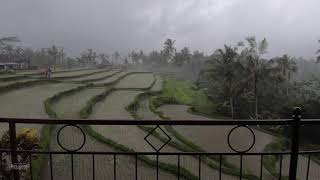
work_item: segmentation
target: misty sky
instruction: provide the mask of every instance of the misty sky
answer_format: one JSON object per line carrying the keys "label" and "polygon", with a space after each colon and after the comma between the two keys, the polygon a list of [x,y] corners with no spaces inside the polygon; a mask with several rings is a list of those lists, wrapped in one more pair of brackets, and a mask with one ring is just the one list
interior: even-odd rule
{"label": "misty sky", "polygon": [[320,37],[320,21],[319,0],[112,0],[0,0],[0,37],[16,35],[23,41],[23,45],[36,48],[47,47],[54,44],[64,47],[69,54],[76,55],[85,49],[92,48],[100,52],[110,53],[117,50],[123,53],[133,50],[141,49],[148,51],[161,48],[165,38],[175,38],[178,49],[188,45],[192,50],[197,49],[210,53],[224,44],[235,43],[250,35],[254,35],[259,39],[266,37],[269,42],[269,56],[280,55],[284,53],[294,56],[314,57],[316,49],[320,46],[317,42]]}

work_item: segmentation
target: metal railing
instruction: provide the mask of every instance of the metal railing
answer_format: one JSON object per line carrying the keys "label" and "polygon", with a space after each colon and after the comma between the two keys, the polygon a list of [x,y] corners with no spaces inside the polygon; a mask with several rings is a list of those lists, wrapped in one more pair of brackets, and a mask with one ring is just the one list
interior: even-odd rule
{"label": "metal railing", "polygon": [[[11,159],[11,174],[10,178],[15,180],[26,179],[34,179],[34,174],[32,166],[33,156],[38,156],[42,154],[47,155],[49,163],[48,163],[50,175],[49,179],[54,179],[54,174],[52,166],[52,155],[67,155],[71,157],[71,179],[74,180],[74,155],[87,155],[91,156],[92,176],[90,179],[96,179],[95,166],[96,156],[101,155],[106,155],[113,156],[114,165],[113,170],[113,179],[117,179],[117,156],[126,155],[134,157],[135,161],[135,179],[139,179],[138,166],[139,157],[152,155],[156,157],[156,163],[153,165],[156,170],[156,179],[159,179],[159,173],[160,169],[159,156],[173,156],[177,157],[177,168],[172,171],[178,179],[189,179],[182,175],[181,156],[190,156],[198,158],[198,169],[197,180],[202,178],[201,167],[205,157],[215,156],[220,157],[215,160],[219,166],[216,170],[219,174],[218,179],[223,179],[224,167],[222,159],[225,156],[240,156],[240,162],[239,173],[237,178],[242,179],[251,179],[243,176],[243,156],[260,156],[260,174],[252,179],[264,179],[263,174],[263,158],[267,156],[275,156],[280,157],[279,164],[279,170],[277,179],[282,179],[282,160],[285,155],[290,156],[288,179],[293,180],[297,179],[297,168],[299,154],[308,157],[306,174],[305,176],[307,180],[309,179],[309,172],[311,156],[316,154],[320,154],[320,151],[299,151],[299,147],[300,127],[306,125],[320,125],[320,120],[301,120],[301,110],[298,108],[294,111],[292,119],[270,120],[223,120],[219,119],[209,120],[93,120],[49,119],[29,119],[7,118],[0,118],[0,123],[6,123],[9,125],[10,147],[6,149],[0,149],[1,156],[1,168],[3,165],[3,153],[7,154]],[[147,142],[154,150],[153,152],[145,152],[123,151],[112,152],[98,151],[85,151],[81,150],[86,142],[86,130],[83,129],[84,125],[99,125],[138,126],[154,125],[154,129],[149,131],[144,138]],[[161,126],[217,126],[235,126],[230,130],[226,139],[229,146],[234,152],[168,152],[161,152],[162,147],[169,146],[168,144],[172,139],[172,134],[166,132]],[[17,149],[16,124],[25,124],[62,125],[57,130],[56,136],[58,144],[65,151],[42,150],[29,150]],[[251,129],[259,126],[282,126],[291,127],[292,136],[287,138],[291,141],[289,150],[281,152],[250,152],[251,148],[255,145],[255,132]],[[83,141],[80,146],[74,149],[69,149],[63,146],[59,138],[60,133],[65,128],[71,126],[79,129],[83,137]],[[230,142],[230,136],[235,129],[241,127],[245,127],[253,136],[253,140],[251,146],[243,150],[237,150]],[[158,148],[153,145],[147,138],[157,129],[162,131],[167,140]],[[22,177],[21,172],[21,168],[22,164],[19,160],[19,154],[23,154],[28,156],[27,161],[23,163],[28,166],[28,177]],[[4,177],[4,172],[0,172],[0,179]]]}

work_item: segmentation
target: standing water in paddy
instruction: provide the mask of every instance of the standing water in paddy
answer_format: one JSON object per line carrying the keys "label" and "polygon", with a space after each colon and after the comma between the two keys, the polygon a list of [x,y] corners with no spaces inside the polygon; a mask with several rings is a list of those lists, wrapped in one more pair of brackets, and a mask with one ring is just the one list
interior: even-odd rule
{"label": "standing water in paddy", "polygon": [[96,0],[75,2],[30,0],[32,1],[4,1],[0,5],[0,180],[89,180],[115,179],[120,180],[201,180],[219,179],[224,180],[273,180],[278,179],[297,180],[320,180],[320,50],[319,32],[320,24],[316,19],[320,17],[319,2],[315,0],[296,1],[259,0],[230,0],[164,1],[154,2],[143,0],[136,2],[125,0],[120,2],[113,0],[100,1]]}

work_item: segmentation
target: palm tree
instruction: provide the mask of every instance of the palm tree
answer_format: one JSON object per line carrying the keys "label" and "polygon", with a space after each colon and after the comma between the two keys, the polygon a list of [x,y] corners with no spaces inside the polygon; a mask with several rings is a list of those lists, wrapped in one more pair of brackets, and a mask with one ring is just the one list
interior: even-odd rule
{"label": "palm tree", "polygon": [[265,54],[267,49],[268,45],[266,38],[264,38],[260,43],[256,42],[256,38],[253,36],[249,37],[248,36],[245,40],[247,41],[248,45],[243,51],[245,55],[246,66],[249,74],[249,76],[253,76],[252,79],[254,88],[255,104],[255,117],[257,120],[258,116],[258,90],[257,86],[259,79],[258,75],[260,70],[262,66],[261,61],[261,55]]}
{"label": "palm tree", "polygon": [[206,62],[207,68],[203,73],[204,75],[213,80],[213,82],[219,82],[219,86],[222,86],[222,95],[230,104],[230,109],[232,118],[234,118],[234,101],[236,94],[235,88],[234,88],[237,83],[238,79],[237,68],[239,64],[239,55],[237,51],[237,48],[234,48],[230,46],[224,45],[224,49],[220,49],[216,50],[211,59],[207,61]]}
{"label": "palm tree", "polygon": [[21,41],[16,37],[15,36],[11,37],[6,37],[0,38],[0,54],[4,47],[5,47],[9,45],[13,45],[11,44],[19,42]]}
{"label": "palm tree", "polygon": [[118,61],[120,58],[120,53],[117,51],[112,54],[112,58],[114,63],[120,63]]}
{"label": "palm tree", "polygon": [[[317,56],[317,61],[315,62],[320,63],[320,55]],[[316,54],[319,54],[320,53],[320,49],[319,48],[316,52]],[[318,43],[320,43],[320,40],[318,40]]]}
{"label": "palm tree", "polygon": [[58,56],[59,56],[59,52],[56,46],[54,44],[53,46],[47,49],[47,52],[52,59],[53,61],[50,63],[48,64],[52,65],[56,65]]}
{"label": "palm tree", "polygon": [[297,66],[296,62],[291,59],[288,55],[283,55],[283,56],[274,60],[277,65],[277,67],[279,70],[281,74],[286,80],[286,93],[287,97],[289,93],[289,86],[292,75],[293,72],[294,74],[297,70]]}
{"label": "palm tree", "polygon": [[169,62],[170,62],[175,54],[176,52],[176,50],[174,46],[175,40],[169,39],[167,39],[164,43],[163,55],[164,55],[168,63]]}
{"label": "palm tree", "polygon": [[129,52],[129,57],[131,58],[133,63],[136,64],[140,63],[139,62],[139,54],[134,51],[133,50],[130,54]]}
{"label": "palm tree", "polygon": [[188,47],[184,47],[180,52],[176,53],[174,57],[173,58],[173,63],[178,66],[181,66],[186,63],[190,62],[191,56],[192,55]]}

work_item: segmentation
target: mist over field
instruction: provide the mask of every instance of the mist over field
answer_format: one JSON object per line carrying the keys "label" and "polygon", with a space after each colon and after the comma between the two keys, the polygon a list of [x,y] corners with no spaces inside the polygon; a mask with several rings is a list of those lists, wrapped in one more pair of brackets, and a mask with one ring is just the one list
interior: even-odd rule
{"label": "mist over field", "polygon": [[169,37],[177,40],[177,45],[179,49],[185,46],[203,51],[207,54],[212,52],[224,44],[236,43],[245,37],[253,35],[261,38],[266,37],[269,41],[270,46],[268,56],[277,56],[287,53],[294,56],[300,57],[314,58],[314,54],[317,48],[317,39],[320,39],[320,24],[316,20],[320,13],[317,8],[320,4],[318,0],[264,0],[260,1],[252,0],[171,0],[157,1],[140,0],[134,1],[88,0],[60,0],[50,1],[34,0],[22,1],[14,0],[10,1],[1,0],[0,12],[1,36],[18,36],[26,47],[40,48],[54,45],[63,46],[68,54],[75,56],[87,48],[95,49],[100,52],[111,53],[115,51],[126,53],[132,50],[143,50],[148,52],[162,47],[162,42]]}
{"label": "mist over field", "polygon": [[320,119],[320,21],[319,0],[108,0],[0,0],[0,180],[70,180],[106,179],[177,180],[219,179],[228,180],[244,179],[249,180],[299,179],[320,180],[320,136],[319,131]]}

